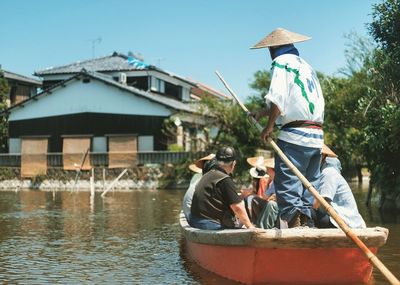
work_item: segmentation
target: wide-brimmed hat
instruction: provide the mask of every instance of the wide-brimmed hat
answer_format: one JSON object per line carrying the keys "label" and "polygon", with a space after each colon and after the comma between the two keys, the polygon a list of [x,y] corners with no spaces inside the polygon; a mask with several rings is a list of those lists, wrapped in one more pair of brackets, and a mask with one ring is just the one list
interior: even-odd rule
{"label": "wide-brimmed hat", "polygon": [[272,32],[251,48],[252,49],[267,48],[275,46],[279,46],[289,44],[306,41],[311,39],[311,37],[292,32],[282,28],[278,28]]}
{"label": "wide-brimmed hat", "polygon": [[[273,168],[274,170],[274,158],[263,158],[264,160],[264,166],[268,168]],[[257,165],[257,160],[262,156],[259,156],[255,157],[250,157],[246,159],[249,164],[254,167]]]}
{"label": "wide-brimmed hat", "polygon": [[327,145],[323,144],[322,149],[322,154],[324,154],[328,156],[329,157],[337,157],[339,156],[335,154]]}
{"label": "wide-brimmed hat", "polygon": [[215,154],[210,154],[206,156],[199,159],[195,162],[195,166],[201,169],[202,171],[205,162],[210,160],[214,158],[215,156]]}
{"label": "wide-brimmed hat", "polygon": [[256,161],[254,167],[251,168],[249,172],[250,172],[250,175],[254,178],[258,178],[269,177],[269,176],[266,171],[267,171],[267,167],[265,166],[265,162],[264,157],[260,156],[258,156]]}
{"label": "wide-brimmed hat", "polygon": [[202,173],[202,169],[197,167],[195,164],[190,164],[188,167],[190,170],[196,173]]}

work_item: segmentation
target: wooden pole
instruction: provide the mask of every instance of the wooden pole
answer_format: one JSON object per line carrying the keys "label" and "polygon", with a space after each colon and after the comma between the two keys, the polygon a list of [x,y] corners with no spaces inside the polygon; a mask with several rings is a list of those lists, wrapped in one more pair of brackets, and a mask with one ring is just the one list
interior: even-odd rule
{"label": "wooden pole", "polygon": [[126,170],[123,170],[121,174],[112,182],[106,190],[102,193],[101,197],[104,198],[107,192],[111,190],[115,183],[126,173],[128,169],[124,169]]}
{"label": "wooden pole", "polygon": [[94,168],[92,168],[90,180],[90,207],[92,211],[94,207],[95,190],[94,179]]}
{"label": "wooden pole", "polygon": [[103,184],[103,191],[107,190],[106,189],[105,185],[106,181],[106,174],[104,166],[102,170]]}
{"label": "wooden pole", "polygon": [[[362,251],[370,262],[375,265],[391,284],[399,285],[400,282],[387,268],[369,249],[358,237],[336,212],[333,208],[318,192],[312,185],[287,157],[281,150],[271,137],[268,137],[267,140],[279,156],[293,172],[301,181],[307,190],[311,192],[314,197],[326,210],[332,218],[336,221],[339,226],[343,231]],[[246,113],[249,119],[257,128],[261,132],[263,128],[250,114],[247,108],[240,100],[225,81],[220,73],[216,71],[217,75],[229,92],[234,98],[240,106]]]}
{"label": "wooden pole", "polygon": [[73,192],[75,189],[75,187],[80,176],[81,172],[82,169],[85,161],[89,152],[90,148],[88,148],[82,157],[81,163],[76,175],[75,179],[72,189]]}

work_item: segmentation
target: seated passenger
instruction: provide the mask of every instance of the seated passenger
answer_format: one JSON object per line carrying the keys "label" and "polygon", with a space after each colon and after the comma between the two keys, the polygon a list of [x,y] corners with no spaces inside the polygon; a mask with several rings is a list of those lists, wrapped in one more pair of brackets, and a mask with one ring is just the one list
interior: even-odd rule
{"label": "seated passenger", "polygon": [[236,151],[231,147],[221,147],[216,154],[216,166],[204,175],[202,177],[195,188],[191,208],[190,225],[197,228],[209,230],[218,230],[228,228],[239,228],[243,225],[247,228],[254,228],[247,214],[242,200],[237,193],[237,188],[233,180],[230,176],[234,170],[236,163]]}
{"label": "seated passenger", "polygon": [[199,159],[193,164],[189,165],[189,169],[195,173],[192,178],[190,182],[189,186],[183,198],[182,207],[183,212],[187,220],[188,221],[189,221],[190,209],[192,201],[194,191],[197,184],[201,177],[207,172],[214,166],[215,166],[215,154],[210,154],[207,156],[203,157]]}
{"label": "seated passenger", "polygon": [[257,194],[251,199],[250,206],[251,218],[258,227],[266,229],[274,228],[275,227],[278,215],[278,206],[276,202],[276,197],[273,180],[275,174],[274,169],[274,160],[270,159],[264,160],[263,156],[256,159],[250,158],[247,159],[248,163],[253,166],[250,170],[250,174],[253,178],[254,184],[257,188]]}
{"label": "seated passenger", "polygon": [[246,209],[249,216],[252,222],[255,223],[258,216],[258,212],[254,213],[252,207],[252,202],[255,197],[263,197],[265,191],[268,187],[271,181],[269,176],[267,173],[267,169],[264,161],[264,157],[260,156],[259,157],[249,158],[248,157],[247,161],[252,167],[249,172],[252,178],[252,183],[250,187],[241,189],[241,195],[244,200]]}
{"label": "seated passenger", "polygon": [[[324,145],[322,149],[321,174],[320,183],[320,187],[318,190],[321,196],[327,201],[350,228],[366,228],[366,224],[358,211],[357,205],[352,192],[348,184],[341,174],[341,165],[335,153],[326,146]],[[331,217],[328,214],[324,208],[316,199],[314,202],[314,209],[316,209],[316,226],[319,228],[330,228],[339,227],[335,220]]]}

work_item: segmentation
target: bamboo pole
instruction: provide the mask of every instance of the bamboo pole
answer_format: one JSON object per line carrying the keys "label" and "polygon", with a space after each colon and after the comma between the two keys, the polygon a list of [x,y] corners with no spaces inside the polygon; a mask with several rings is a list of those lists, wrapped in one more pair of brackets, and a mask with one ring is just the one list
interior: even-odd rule
{"label": "bamboo pole", "polygon": [[112,182],[106,190],[102,193],[101,197],[104,198],[107,192],[111,190],[115,183],[126,173],[128,169],[124,169],[126,170],[123,170],[121,174]]}
{"label": "bamboo pole", "polygon": [[[287,157],[281,150],[271,137],[268,137],[267,140],[279,156],[293,172],[301,181],[308,191],[310,191],[314,197],[326,210],[332,218],[336,221],[339,226],[343,231],[361,250],[370,262],[377,267],[380,271],[391,284],[399,285],[400,282],[380,260],[369,249],[358,237],[336,212],[333,208],[318,192],[312,185]],[[230,93],[245,112],[249,119],[257,128],[260,132],[264,129],[255,119],[250,113],[246,106],[244,105],[233,91],[226,82],[218,71],[216,71],[216,74]]]}

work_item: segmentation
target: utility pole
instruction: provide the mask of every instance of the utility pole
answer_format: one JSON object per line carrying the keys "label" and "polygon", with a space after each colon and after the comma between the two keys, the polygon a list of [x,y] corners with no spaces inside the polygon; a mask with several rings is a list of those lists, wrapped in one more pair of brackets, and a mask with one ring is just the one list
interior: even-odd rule
{"label": "utility pole", "polygon": [[102,40],[101,36],[100,38],[99,36],[98,38],[91,40],[92,46],[92,58],[95,58],[95,46],[96,44],[100,44]]}

